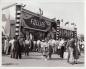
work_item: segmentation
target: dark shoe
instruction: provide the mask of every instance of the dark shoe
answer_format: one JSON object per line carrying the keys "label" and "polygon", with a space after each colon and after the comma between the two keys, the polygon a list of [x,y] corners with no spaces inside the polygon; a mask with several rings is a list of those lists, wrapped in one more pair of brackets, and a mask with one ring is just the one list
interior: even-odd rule
{"label": "dark shoe", "polygon": [[75,64],[78,64],[76,60]]}
{"label": "dark shoe", "polygon": [[77,62],[74,64],[79,64]]}

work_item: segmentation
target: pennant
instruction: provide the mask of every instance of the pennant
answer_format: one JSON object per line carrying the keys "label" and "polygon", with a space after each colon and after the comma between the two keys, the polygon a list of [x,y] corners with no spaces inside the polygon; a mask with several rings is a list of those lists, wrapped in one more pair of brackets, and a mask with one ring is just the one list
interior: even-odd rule
{"label": "pennant", "polygon": [[76,24],[74,23],[72,23],[70,24],[76,26]]}
{"label": "pennant", "polygon": [[71,23],[71,25],[74,25],[74,23]]}
{"label": "pennant", "polygon": [[63,19],[61,19],[61,22],[63,22]]}
{"label": "pennant", "polygon": [[65,26],[70,23],[68,21],[67,23],[66,21]]}

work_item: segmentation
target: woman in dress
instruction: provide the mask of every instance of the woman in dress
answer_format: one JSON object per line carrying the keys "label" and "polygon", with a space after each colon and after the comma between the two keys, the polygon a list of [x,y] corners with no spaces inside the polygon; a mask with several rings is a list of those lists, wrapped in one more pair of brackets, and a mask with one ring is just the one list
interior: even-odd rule
{"label": "woman in dress", "polygon": [[79,42],[76,38],[75,40],[75,44],[73,50],[74,63],[75,64],[77,64],[77,61],[79,58],[80,53]]}
{"label": "woman in dress", "polygon": [[[79,53],[80,55],[78,46],[77,41],[76,39],[72,39],[68,41],[67,46],[68,53],[68,57],[67,61],[70,62],[74,62],[71,64],[75,64],[76,63],[77,65],[77,59],[79,59]],[[71,60],[70,61],[70,59],[71,59]]]}
{"label": "woman in dress", "polygon": [[70,39],[69,41],[68,39],[67,46],[66,45],[68,53],[68,57],[67,61],[68,63],[73,61],[73,55],[74,43],[74,39]]}
{"label": "woman in dress", "polygon": [[42,54],[45,59],[46,60],[47,60],[48,54],[48,45],[49,47],[48,42],[47,40],[42,40]]}

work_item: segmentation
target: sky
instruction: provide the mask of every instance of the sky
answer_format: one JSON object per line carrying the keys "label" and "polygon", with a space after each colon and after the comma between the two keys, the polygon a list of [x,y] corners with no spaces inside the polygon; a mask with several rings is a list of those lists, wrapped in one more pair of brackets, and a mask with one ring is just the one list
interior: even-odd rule
{"label": "sky", "polygon": [[[64,21],[63,25],[65,22],[73,23],[74,22],[77,26],[78,35],[79,34],[84,34],[85,28],[84,30],[85,25],[84,20],[84,8],[85,10],[84,4],[84,0],[0,0],[1,2],[0,3],[2,7],[2,8],[14,3],[22,3],[26,5],[25,8],[26,9],[32,11],[36,13],[39,13],[39,9],[40,7],[43,11],[43,16],[50,18],[63,19],[63,23]],[[71,27],[70,25],[69,28]]]}

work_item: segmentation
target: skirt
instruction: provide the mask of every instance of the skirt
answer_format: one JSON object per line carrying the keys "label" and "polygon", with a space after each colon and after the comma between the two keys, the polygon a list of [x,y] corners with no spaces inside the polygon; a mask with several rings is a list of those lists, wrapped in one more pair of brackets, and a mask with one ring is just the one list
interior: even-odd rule
{"label": "skirt", "polygon": [[79,59],[80,52],[79,51],[77,47],[75,47],[73,53],[74,60],[75,59]]}

